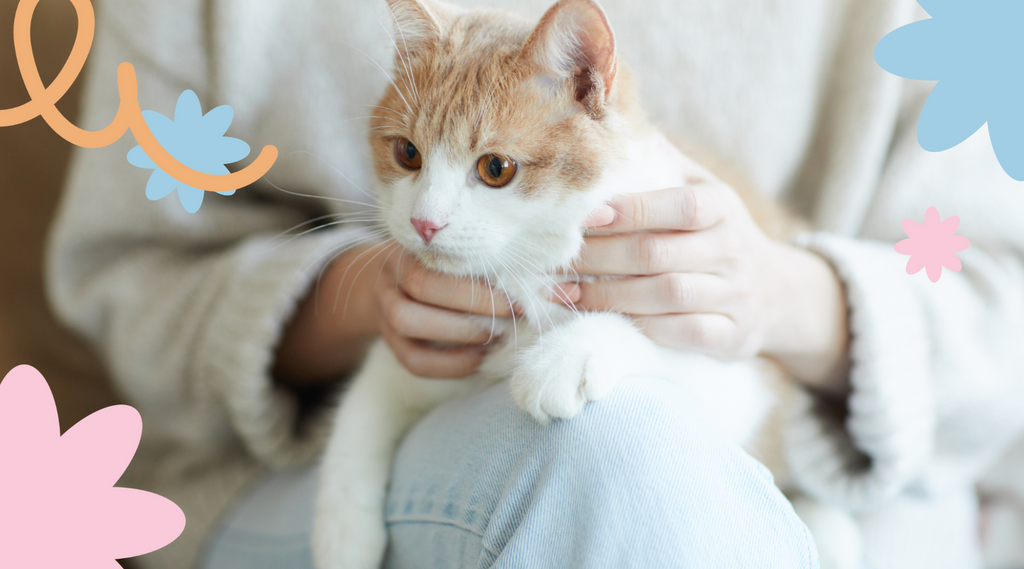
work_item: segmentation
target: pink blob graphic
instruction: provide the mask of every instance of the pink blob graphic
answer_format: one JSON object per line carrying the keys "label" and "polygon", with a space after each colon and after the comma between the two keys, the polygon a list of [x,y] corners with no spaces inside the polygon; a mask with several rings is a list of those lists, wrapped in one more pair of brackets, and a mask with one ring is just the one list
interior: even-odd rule
{"label": "pink blob graphic", "polygon": [[955,272],[962,270],[961,263],[955,253],[967,249],[971,243],[967,238],[955,235],[960,222],[959,217],[953,216],[941,221],[937,210],[934,206],[927,209],[923,226],[910,219],[903,220],[902,227],[909,238],[899,242],[894,246],[897,253],[911,256],[906,268],[907,274],[915,274],[925,267],[929,279],[934,283],[939,280],[943,267]]}
{"label": "pink blob graphic", "polygon": [[186,526],[183,510],[168,499],[142,490],[114,487],[135,454],[142,433],[142,421],[136,409],[122,404],[99,410],[76,424],[61,437],[55,403],[47,382],[35,368],[25,365],[12,369],[0,384],[0,567],[54,569],[120,569],[116,559],[134,557],[159,549],[176,539]]}

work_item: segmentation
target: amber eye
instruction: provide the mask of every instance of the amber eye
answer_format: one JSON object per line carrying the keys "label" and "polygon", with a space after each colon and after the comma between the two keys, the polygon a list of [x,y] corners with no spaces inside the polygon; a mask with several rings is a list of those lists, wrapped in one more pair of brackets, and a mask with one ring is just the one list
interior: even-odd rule
{"label": "amber eye", "polygon": [[394,150],[396,159],[404,168],[411,170],[419,170],[422,166],[422,156],[414,144],[406,138],[398,138],[395,142],[395,146]]}
{"label": "amber eye", "polygon": [[518,164],[513,160],[504,156],[490,154],[481,157],[478,161],[477,168],[478,175],[481,180],[489,186],[497,188],[507,185],[514,177],[518,168]]}

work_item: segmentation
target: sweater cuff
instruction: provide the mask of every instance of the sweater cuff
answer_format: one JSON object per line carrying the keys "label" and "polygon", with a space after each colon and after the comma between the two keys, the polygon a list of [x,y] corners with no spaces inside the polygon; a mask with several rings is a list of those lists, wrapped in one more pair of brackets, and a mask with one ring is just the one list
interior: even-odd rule
{"label": "sweater cuff", "polygon": [[905,270],[905,259],[894,252],[891,245],[861,241],[827,234],[804,234],[797,236],[796,243],[828,259],[845,286],[849,314],[850,344],[849,348],[851,393],[844,405],[831,403],[820,396],[801,397],[785,430],[785,452],[795,480],[802,489],[821,500],[855,510],[872,509],[896,495],[916,477],[932,452],[936,419],[928,377],[928,334],[923,306],[915,296]]}
{"label": "sweater cuff", "polygon": [[202,384],[212,386],[227,412],[236,433],[250,453],[262,462],[273,467],[285,467],[306,463],[323,445],[328,427],[326,414],[313,415],[304,425],[299,425],[300,403],[294,392],[275,383],[271,373],[275,352],[285,325],[325,266],[342,252],[367,237],[367,230],[355,229],[344,231],[326,231],[290,241],[282,245],[279,239],[254,238],[241,245],[235,253],[235,264],[212,312],[197,352],[197,368]]}

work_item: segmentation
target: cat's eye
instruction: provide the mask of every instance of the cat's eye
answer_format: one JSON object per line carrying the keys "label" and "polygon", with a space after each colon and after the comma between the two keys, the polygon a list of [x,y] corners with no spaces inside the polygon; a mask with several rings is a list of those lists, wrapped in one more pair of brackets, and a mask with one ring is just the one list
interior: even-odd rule
{"label": "cat's eye", "polygon": [[419,170],[422,166],[422,155],[414,144],[408,138],[399,138],[395,140],[394,152],[396,160],[405,168],[411,170]]}
{"label": "cat's eye", "polygon": [[512,181],[518,169],[518,164],[513,160],[504,156],[493,154],[488,154],[479,159],[477,165],[477,172],[480,179],[489,186],[496,188],[505,186]]}

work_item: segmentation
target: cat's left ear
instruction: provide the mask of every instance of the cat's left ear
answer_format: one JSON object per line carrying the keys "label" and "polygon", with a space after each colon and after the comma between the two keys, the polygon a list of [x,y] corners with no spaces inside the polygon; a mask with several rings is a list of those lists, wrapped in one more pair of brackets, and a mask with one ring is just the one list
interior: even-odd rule
{"label": "cat's left ear", "polygon": [[592,0],[560,0],[545,14],[524,45],[522,57],[540,68],[540,72],[550,75],[559,80],[572,79],[575,84],[575,98],[593,114],[598,115],[611,93],[617,70],[617,62],[614,35],[603,9]]}

